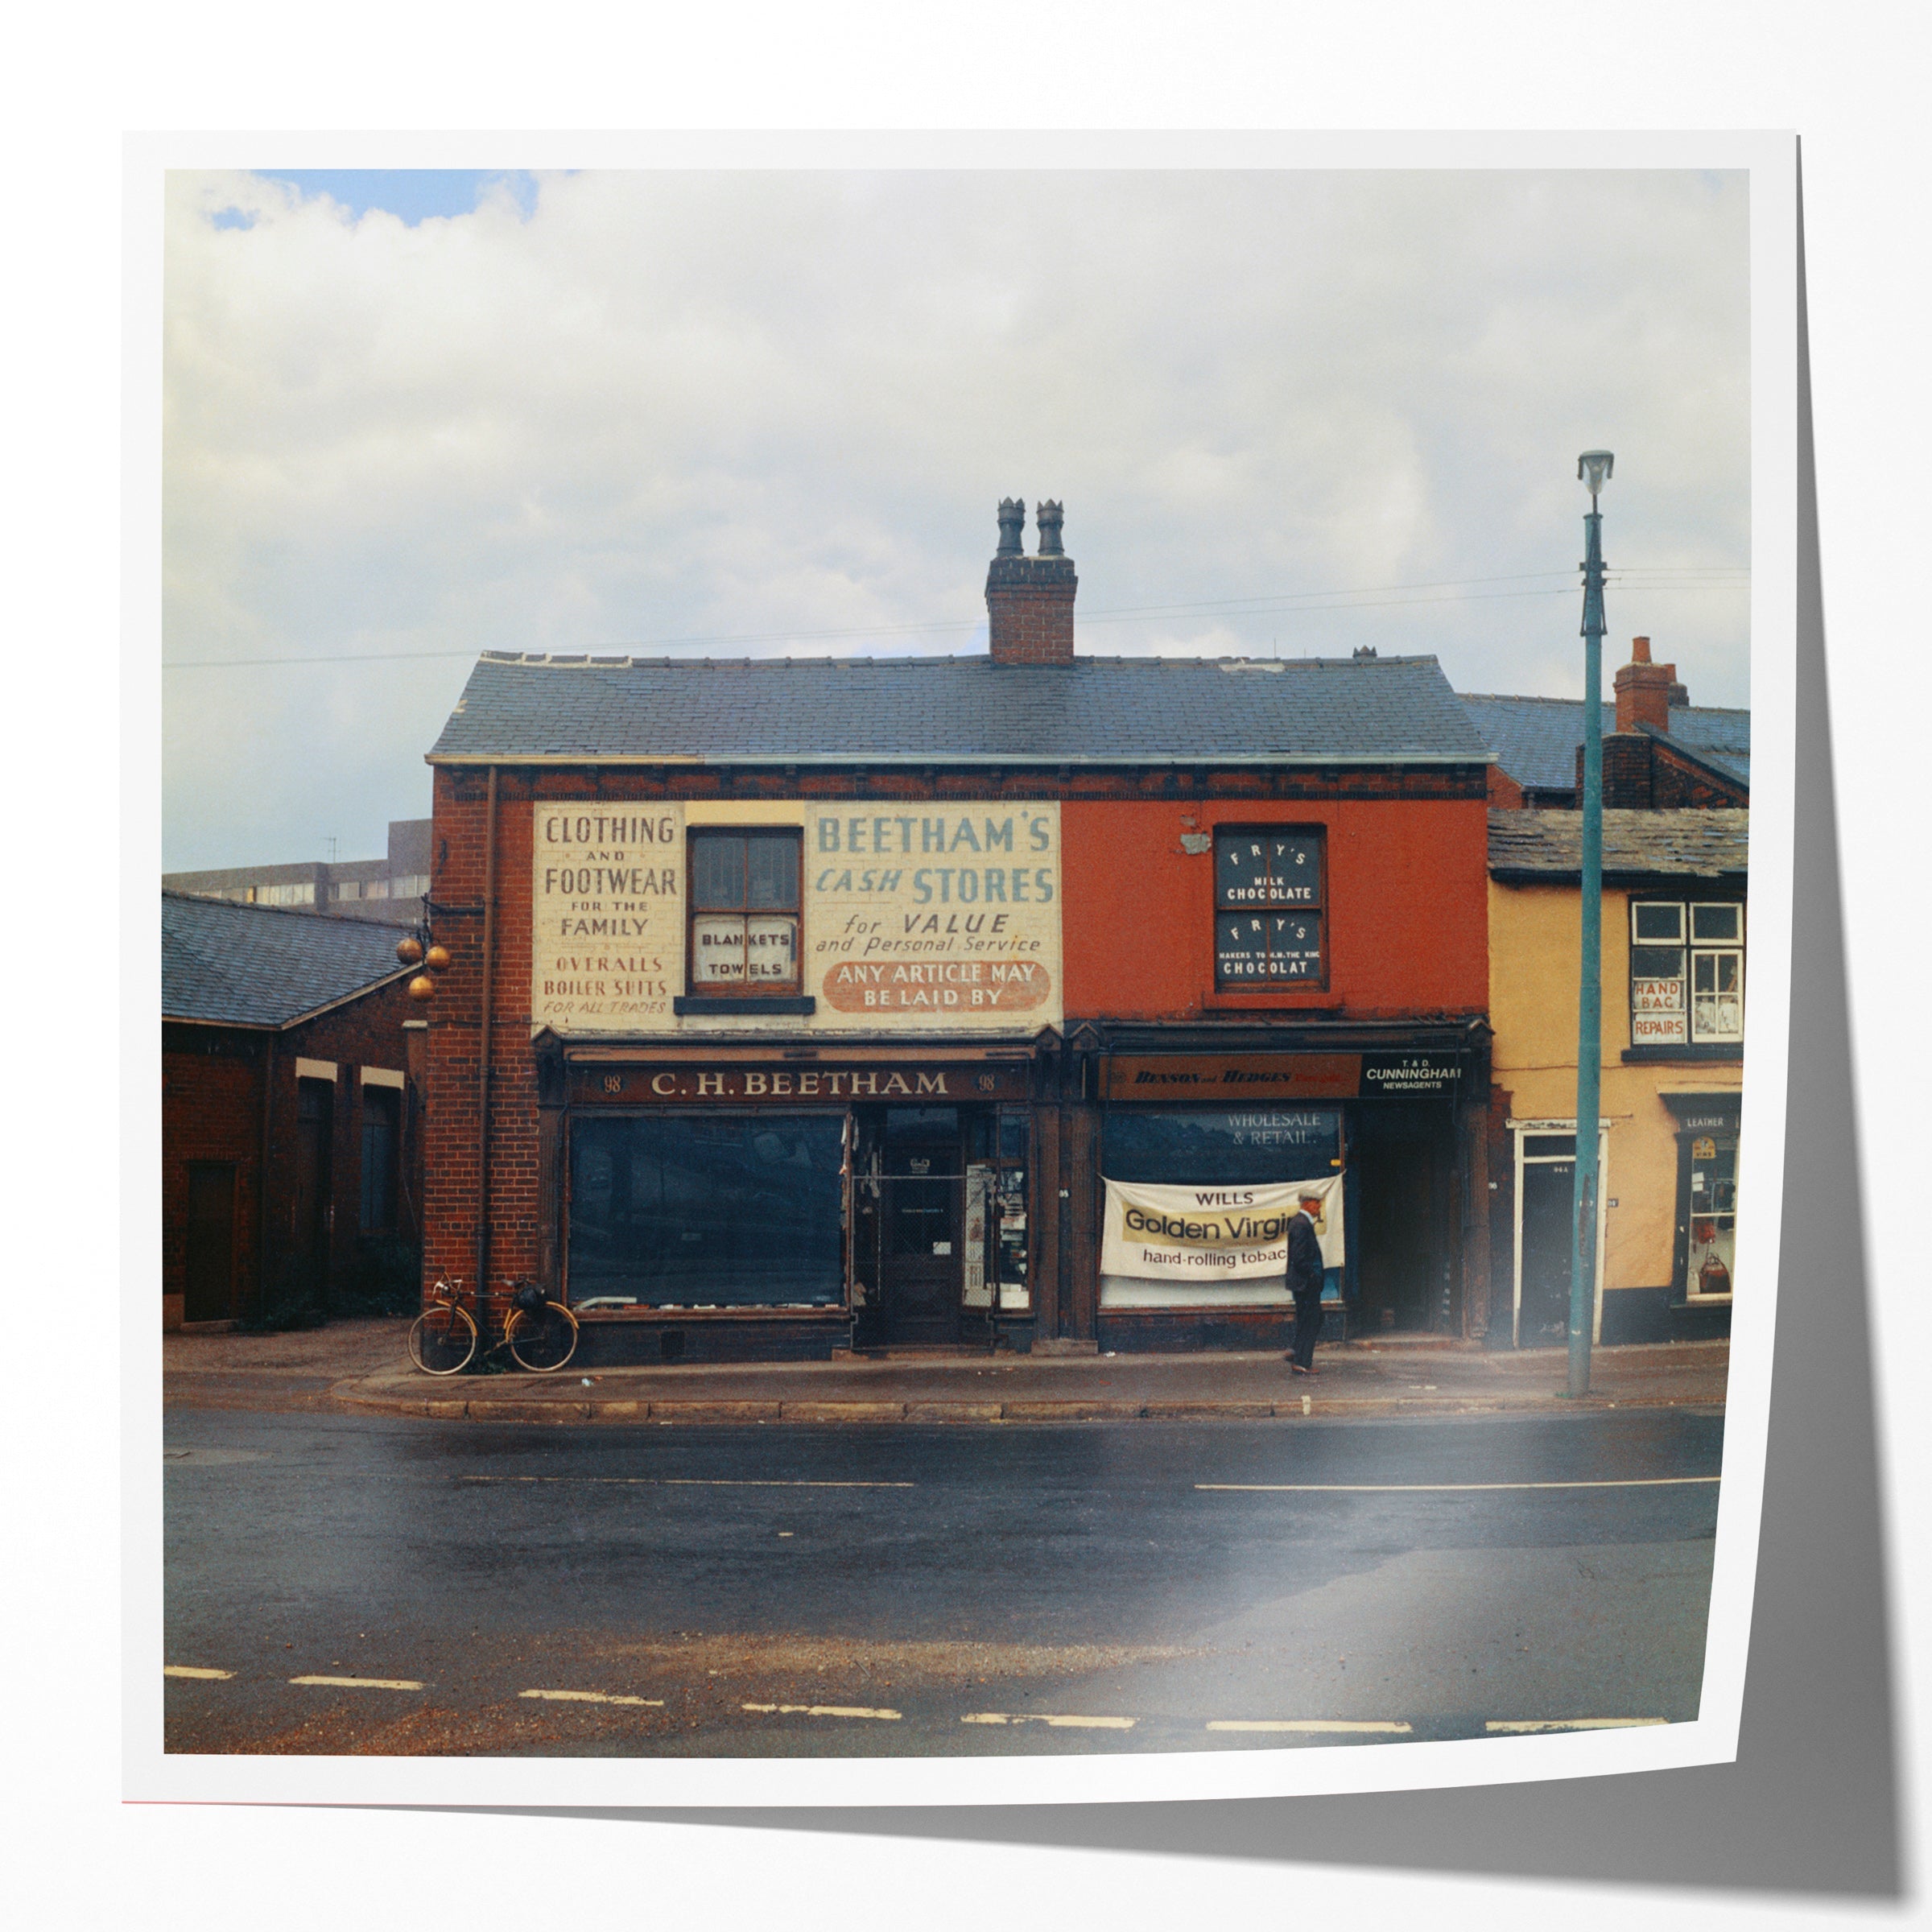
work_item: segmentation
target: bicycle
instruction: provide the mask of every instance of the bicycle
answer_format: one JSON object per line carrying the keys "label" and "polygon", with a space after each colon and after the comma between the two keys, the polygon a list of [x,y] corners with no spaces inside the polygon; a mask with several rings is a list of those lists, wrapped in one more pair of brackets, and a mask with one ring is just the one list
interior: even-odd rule
{"label": "bicycle", "polygon": [[[579,1339],[579,1323],[572,1311],[531,1281],[519,1280],[510,1282],[507,1298],[510,1303],[500,1337],[489,1344],[485,1354],[506,1348],[519,1367],[535,1373],[555,1373],[571,1360]],[[460,1278],[440,1277],[431,1289],[430,1303],[411,1324],[406,1342],[410,1360],[421,1372],[435,1376],[452,1376],[467,1368],[479,1351],[479,1323],[463,1302],[463,1286]]]}

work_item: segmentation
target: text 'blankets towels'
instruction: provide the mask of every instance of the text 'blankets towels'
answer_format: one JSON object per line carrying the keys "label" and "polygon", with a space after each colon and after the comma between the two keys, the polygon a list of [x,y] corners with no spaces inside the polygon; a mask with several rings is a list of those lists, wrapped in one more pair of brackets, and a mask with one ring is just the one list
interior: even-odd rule
{"label": "text 'blankets towels'", "polygon": [[1321,1204],[1314,1212],[1325,1269],[1341,1267],[1344,1258],[1342,1174],[1321,1179],[1278,1185],[1225,1187],[1148,1185],[1107,1181],[1101,1271],[1104,1275],[1152,1280],[1208,1282],[1284,1275],[1288,1227],[1303,1194],[1319,1197]]}

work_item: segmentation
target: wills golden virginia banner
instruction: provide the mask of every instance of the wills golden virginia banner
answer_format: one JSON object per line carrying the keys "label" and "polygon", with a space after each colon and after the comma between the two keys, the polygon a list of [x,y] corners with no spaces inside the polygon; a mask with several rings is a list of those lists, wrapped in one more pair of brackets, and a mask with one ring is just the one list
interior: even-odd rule
{"label": "wills golden virginia banner", "polygon": [[1342,1174],[1281,1185],[1212,1187],[1143,1185],[1107,1180],[1101,1266],[1102,1275],[1202,1284],[1284,1275],[1288,1228],[1303,1193],[1321,1197],[1315,1220],[1325,1268],[1340,1267],[1344,1261]]}

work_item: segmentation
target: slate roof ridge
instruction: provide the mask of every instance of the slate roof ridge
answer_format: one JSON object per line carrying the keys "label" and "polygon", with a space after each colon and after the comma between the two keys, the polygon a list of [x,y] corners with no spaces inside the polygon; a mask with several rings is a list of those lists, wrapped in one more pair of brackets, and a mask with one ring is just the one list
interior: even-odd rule
{"label": "slate roof ridge", "polygon": [[351,926],[367,927],[369,921],[346,920],[312,906],[282,905],[233,900],[217,892],[197,893],[163,886],[160,890],[163,898],[184,902],[199,907],[221,908],[237,914],[274,915],[316,921],[333,928]]}
{"label": "slate roof ridge", "polygon": [[[686,668],[695,669],[798,667],[900,669],[935,664],[995,663],[987,652],[880,654],[840,656],[816,654],[733,657],[649,656],[623,653],[554,653],[485,650],[478,652],[478,662],[520,668]],[[1389,667],[1440,663],[1436,653],[1385,654],[1372,658],[1304,655],[1265,658],[1239,654],[1155,655],[1080,652],[1069,665],[1028,663],[1001,667],[1029,672],[1094,666],[1187,667],[1232,664],[1349,669],[1352,672],[1367,672]],[[1570,704],[1579,700],[1551,699],[1540,701]]]}

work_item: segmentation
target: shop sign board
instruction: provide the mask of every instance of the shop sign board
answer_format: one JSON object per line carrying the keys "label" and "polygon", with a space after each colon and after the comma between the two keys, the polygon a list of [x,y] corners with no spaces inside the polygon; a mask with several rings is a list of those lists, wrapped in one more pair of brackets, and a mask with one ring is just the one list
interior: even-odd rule
{"label": "shop sign board", "polygon": [[1456,1093],[1462,1077],[1462,1064],[1454,1054],[1416,1052],[1364,1055],[1362,1060],[1360,1091],[1363,1096],[1428,1096]]}
{"label": "shop sign board", "polygon": [[[950,800],[885,809],[801,802],[760,813],[759,825],[795,825],[802,848],[799,984],[815,1010],[783,1017],[786,1032],[1030,1033],[1063,1022],[1061,824],[1058,803]],[[687,828],[711,822],[702,807],[671,800],[653,805],[538,803],[533,809],[531,1025],[568,1036],[770,1026],[769,1017],[675,1010],[687,987]]]}
{"label": "shop sign board", "polygon": [[1300,1054],[1113,1055],[1108,1062],[1107,1096],[1109,1100],[1174,1103],[1212,1100],[1352,1098],[1360,1090],[1363,1055],[1352,1053]]}
{"label": "shop sign board", "polygon": [[1682,1044],[1687,1039],[1684,984],[1681,978],[1633,978],[1631,989],[1632,1038],[1633,1045]]}
{"label": "shop sign board", "polygon": [[1324,1179],[1276,1185],[1162,1186],[1106,1181],[1101,1271],[1104,1276],[1205,1284],[1286,1274],[1288,1229],[1303,1194],[1319,1195],[1323,1204],[1315,1220],[1325,1269],[1344,1265],[1343,1176],[1340,1173]]}
{"label": "shop sign board", "polygon": [[1021,1063],[864,1063],[774,1062],[711,1064],[696,1061],[675,1063],[579,1064],[574,1067],[573,1097],[578,1101],[633,1105],[706,1104],[741,1104],[864,1103],[940,1105],[1023,1100],[1029,1096],[1029,1067]]}

